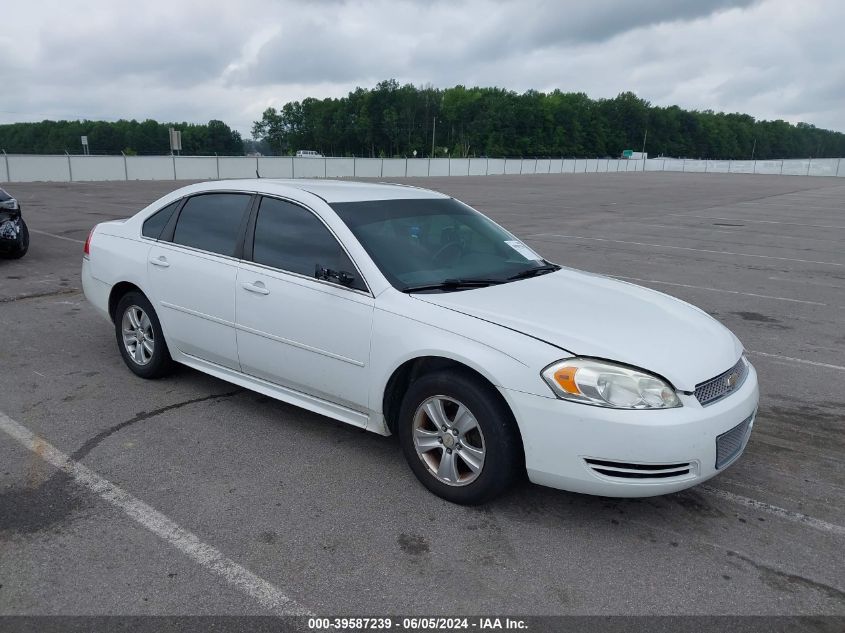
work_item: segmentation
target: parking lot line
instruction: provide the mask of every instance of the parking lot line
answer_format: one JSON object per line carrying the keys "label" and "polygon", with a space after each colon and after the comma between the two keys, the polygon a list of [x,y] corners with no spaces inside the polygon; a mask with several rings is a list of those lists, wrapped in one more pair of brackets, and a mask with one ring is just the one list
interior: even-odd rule
{"label": "parking lot line", "polygon": [[845,230],[845,226],[837,225],[822,225],[801,223],[767,220],[762,220],[739,217],[727,217],[705,216],[695,215],[683,213],[671,213],[666,215],[677,217],[684,217],[711,220],[743,221],[745,222],[769,224],[779,224],[811,228],[838,229]]}
{"label": "parking lot line", "polygon": [[840,267],[845,267],[845,263],[839,263],[764,255],[705,249],[668,245],[602,238],[559,234],[542,233],[527,236],[531,238],[555,237],[566,239],[585,240],[618,243],[661,248],[717,254],[766,259],[833,266]]}
{"label": "parking lot line", "polygon": [[832,533],[841,536],[845,536],[845,527],[827,522],[804,514],[792,511],[757,500],[732,493],[722,489],[714,488],[708,485],[703,485],[699,488],[704,492],[744,506],[763,511],[788,520],[809,526],[819,530]]}
{"label": "parking lot line", "polygon": [[[726,234],[745,239],[757,235],[767,238],[776,237],[768,234],[750,234],[733,230],[726,230],[714,229],[708,226],[676,226],[648,223],[647,228],[666,228],[676,231],[680,229],[685,230],[696,230],[710,234],[717,233]],[[777,239],[796,240],[812,240],[822,242],[831,242],[838,246],[841,242],[841,238],[834,238],[813,236],[813,237],[777,234]],[[705,238],[697,237],[697,241],[714,241],[718,242],[721,240],[714,240]],[[746,242],[746,244],[757,246],[757,245]],[[620,222],[622,224],[627,227],[626,223]]]}
{"label": "parking lot line", "polygon": [[694,289],[699,289],[709,291],[747,296],[759,298],[820,306],[827,306],[828,304],[820,302],[775,296],[731,290],[708,287],[656,280],[646,279],[617,275],[609,275],[615,278],[628,281],[635,281],[643,283],[652,283]]}
{"label": "parking lot line", "polygon": [[791,362],[836,370],[845,371],[845,366],[841,366],[792,357],[752,350],[746,350],[750,353],[758,356],[776,359],[784,361]]}
{"label": "parking lot line", "polygon": [[810,285],[822,287],[832,288],[840,290],[845,290],[845,286],[832,284],[810,280],[804,279],[792,279],[769,276],[768,280],[777,282],[798,283],[804,285]]}
{"label": "parking lot line", "polygon": [[85,244],[85,241],[67,237],[35,229],[29,228],[29,232],[47,236],[62,240],[68,241],[81,244]]}
{"label": "parking lot line", "polygon": [[5,414],[0,411],[0,429],[23,446],[68,475],[78,484],[96,494],[102,499],[124,512],[128,517],[171,545],[204,568],[223,578],[226,582],[249,596],[276,615],[310,615],[310,612],[285,595],[279,588],[227,557],[214,547],[203,542],[193,533],[180,526],[163,514],[68,456]]}

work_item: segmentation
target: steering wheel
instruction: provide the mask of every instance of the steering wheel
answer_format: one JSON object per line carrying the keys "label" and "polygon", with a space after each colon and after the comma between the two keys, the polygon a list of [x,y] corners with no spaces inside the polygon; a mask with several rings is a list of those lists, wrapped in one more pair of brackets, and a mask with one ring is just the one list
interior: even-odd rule
{"label": "steering wheel", "polygon": [[437,264],[441,263],[441,260],[445,259],[446,254],[453,250],[452,258],[461,254],[462,248],[460,242],[454,241],[450,241],[440,247],[431,259],[433,263]]}

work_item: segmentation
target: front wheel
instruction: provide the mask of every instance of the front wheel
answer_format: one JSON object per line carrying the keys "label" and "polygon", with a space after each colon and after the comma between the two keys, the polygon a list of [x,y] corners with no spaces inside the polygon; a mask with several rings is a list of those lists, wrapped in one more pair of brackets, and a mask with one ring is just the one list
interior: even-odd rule
{"label": "front wheel", "polygon": [[518,470],[521,446],[514,418],[492,386],[467,372],[450,371],[423,376],[412,384],[404,396],[397,428],[401,446],[411,469],[417,477],[430,491],[451,502],[463,504],[480,504],[497,496],[511,483]]}
{"label": "front wheel", "polygon": [[142,378],[153,379],[163,377],[171,371],[173,362],[165,341],[160,323],[151,303],[142,293],[134,291],[125,294],[119,301],[116,308],[114,321],[118,346],[124,361],[131,371]]}

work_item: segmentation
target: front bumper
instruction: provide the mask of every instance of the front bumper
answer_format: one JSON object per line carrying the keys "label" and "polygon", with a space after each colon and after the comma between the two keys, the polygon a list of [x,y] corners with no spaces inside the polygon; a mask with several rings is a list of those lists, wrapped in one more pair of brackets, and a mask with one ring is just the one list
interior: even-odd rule
{"label": "front bumper", "polygon": [[[511,406],[522,434],[528,476],[534,483],[575,492],[614,497],[645,497],[670,493],[696,485],[714,476],[735,462],[746,446],[754,422],[759,396],[756,371],[749,365],[749,373],[742,386],[728,397],[703,408],[693,396],[681,395],[683,407],[664,410],[620,410],[591,406],[504,389],[502,393]],[[735,443],[728,459],[724,459],[727,439]],[[725,434],[721,455],[717,456],[717,438]],[[718,456],[724,461],[717,469]]]}
{"label": "front bumper", "polygon": [[5,252],[9,252],[19,250],[23,245],[23,230],[19,211],[4,211],[0,213],[0,251]]}

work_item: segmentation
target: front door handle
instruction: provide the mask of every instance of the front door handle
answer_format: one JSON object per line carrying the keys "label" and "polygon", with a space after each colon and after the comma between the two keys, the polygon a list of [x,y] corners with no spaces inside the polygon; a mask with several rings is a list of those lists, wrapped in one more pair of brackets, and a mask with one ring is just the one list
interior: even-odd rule
{"label": "front door handle", "polygon": [[264,286],[263,282],[258,281],[253,283],[246,282],[242,283],[242,287],[247,291],[263,295],[267,295],[271,292]]}
{"label": "front door handle", "polygon": [[150,258],[149,261],[150,264],[160,267],[165,268],[169,267],[170,265],[165,256],[160,256],[157,258]]}

